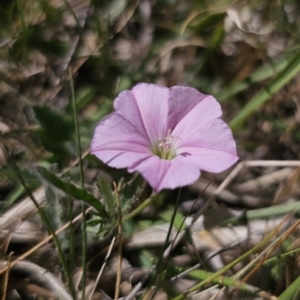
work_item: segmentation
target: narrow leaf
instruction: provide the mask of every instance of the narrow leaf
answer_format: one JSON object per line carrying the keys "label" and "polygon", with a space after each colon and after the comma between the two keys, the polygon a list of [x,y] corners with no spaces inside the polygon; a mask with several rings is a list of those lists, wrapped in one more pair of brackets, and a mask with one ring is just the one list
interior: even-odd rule
{"label": "narrow leaf", "polygon": [[246,120],[249,116],[263,104],[272,96],[277,92],[295,76],[300,70],[300,53],[298,53],[293,57],[292,57],[287,66],[273,79],[269,85],[268,85],[255,95],[239,113],[230,123],[230,127],[234,130],[238,129]]}
{"label": "narrow leaf", "polygon": [[77,186],[69,182],[67,182],[63,180],[50,171],[43,167],[38,167],[38,170],[43,177],[53,185],[67,194],[72,196],[75,198],[80,199],[87,203],[96,209],[101,215],[106,217],[106,213],[103,204],[95,197],[84,189]]}
{"label": "narrow leaf", "polygon": [[260,68],[244,80],[233,84],[228,87],[223,89],[220,93],[216,95],[216,100],[217,98],[219,102],[227,101],[226,100],[239,93],[251,87],[253,84],[258,83],[271,77],[276,75],[280,72],[287,66],[288,62],[289,61],[285,58],[284,58],[267,65],[265,65]]}

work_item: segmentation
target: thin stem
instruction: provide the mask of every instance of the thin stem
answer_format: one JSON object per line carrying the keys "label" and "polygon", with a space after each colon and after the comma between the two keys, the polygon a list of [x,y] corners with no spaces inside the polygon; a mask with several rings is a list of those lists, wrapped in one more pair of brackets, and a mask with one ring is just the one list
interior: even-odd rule
{"label": "thin stem", "polygon": [[135,209],[123,217],[122,222],[126,221],[137,215],[141,212],[152,203],[155,199],[156,195],[153,195],[148,198],[139,206]]}
{"label": "thin stem", "polygon": [[[75,258],[74,235],[74,228],[73,223],[70,223],[69,230],[69,239],[70,259],[69,265],[71,273],[73,271],[74,271],[75,262]],[[68,220],[71,221],[72,221],[73,209],[73,202],[71,198],[72,197],[68,197],[68,203],[67,212]]]}
{"label": "thin stem", "polygon": [[122,270],[122,217],[121,204],[118,189],[116,184],[114,181],[114,186],[116,195],[118,210],[118,269],[116,283],[115,296],[115,300],[117,300],[119,297],[121,280]]}
{"label": "thin stem", "polygon": [[[70,84],[72,96],[72,100],[74,117],[75,129],[76,133],[78,150],[79,159],[80,175],[80,179],[81,185],[84,189],[84,175],[83,170],[82,153],[80,137],[79,128],[79,127],[76,104],[74,89],[73,77],[71,67],[69,70],[70,80]],[[87,257],[87,251],[86,247],[87,243],[86,217],[85,212],[86,206],[85,208],[85,204],[82,200],[81,204],[82,210],[82,266],[82,299],[84,300],[85,298],[86,279],[86,275]]]}
{"label": "thin stem", "polygon": [[48,218],[44,211],[40,206],[36,199],[34,197],[30,190],[27,186],[23,177],[16,163],[10,157],[5,149],[4,150],[7,155],[8,159],[21,183],[29,197],[32,201],[37,209],[38,212],[42,220],[46,227],[53,237],[54,241],[56,245],[61,263],[67,280],[71,295],[72,295],[73,299],[77,299],[75,287],[73,283],[72,276],[70,273],[65,257],[58,239],[52,226],[51,223]]}
{"label": "thin stem", "polygon": [[[165,249],[167,249],[167,248],[171,234],[174,222],[176,217],[177,211],[179,204],[181,193],[181,189],[179,189],[173,213],[171,219],[169,228],[167,234],[166,238],[161,254],[158,259],[156,266],[156,270],[154,276],[154,280],[155,280],[160,271],[161,266],[163,259],[164,259],[168,256],[166,255],[165,254]],[[168,255],[171,252],[167,252]]]}

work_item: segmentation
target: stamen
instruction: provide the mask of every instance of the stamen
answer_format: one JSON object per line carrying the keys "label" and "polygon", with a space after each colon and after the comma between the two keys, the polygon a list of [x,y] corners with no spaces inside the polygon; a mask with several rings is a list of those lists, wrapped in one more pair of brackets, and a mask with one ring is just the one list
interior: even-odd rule
{"label": "stamen", "polygon": [[173,140],[176,139],[172,136],[171,135],[171,130],[170,128],[167,132],[167,135],[163,138],[159,138],[160,143],[155,147],[157,147],[155,151],[154,149],[154,153],[160,157],[160,158],[168,160],[172,160],[176,155],[175,151],[173,146],[174,144]]}

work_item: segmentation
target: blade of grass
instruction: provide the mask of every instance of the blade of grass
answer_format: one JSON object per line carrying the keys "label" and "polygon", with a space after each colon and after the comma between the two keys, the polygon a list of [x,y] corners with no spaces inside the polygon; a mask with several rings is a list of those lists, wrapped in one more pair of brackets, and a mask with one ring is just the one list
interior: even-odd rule
{"label": "blade of grass", "polygon": [[277,92],[295,76],[300,70],[300,53],[298,53],[290,59],[287,65],[271,82],[271,83],[264,88],[253,97],[239,113],[229,124],[232,130],[236,130],[240,128],[240,127],[246,120],[256,110],[263,104],[273,95]]}
{"label": "blade of grass", "polygon": [[249,77],[244,80],[240,82],[235,83],[231,85],[227,88],[222,89],[220,93],[216,95],[216,100],[217,98],[219,102],[227,101],[226,100],[240,92],[245,90],[251,87],[252,84],[260,82],[273,76],[280,72],[287,66],[288,62],[289,61],[285,58],[279,60],[275,62],[262,67],[256,71],[252,73]]}
{"label": "blade of grass", "polygon": [[294,300],[299,299],[300,287],[300,276],[294,280],[292,284],[290,284],[284,292],[280,294],[279,299],[282,300]]}
{"label": "blade of grass", "polygon": [[[70,85],[72,96],[73,109],[75,128],[77,140],[78,154],[79,158],[80,176],[81,187],[84,188],[84,176],[83,169],[82,154],[81,143],[80,139],[79,126],[77,112],[75,94],[74,89],[73,76],[71,68],[69,69],[70,81]],[[85,204],[82,200],[81,204],[82,212],[82,282],[82,300],[86,299],[85,298],[86,280],[87,253],[87,249],[86,248],[87,244],[87,240],[86,217],[85,212],[86,208]]]}
{"label": "blade of grass", "polygon": [[[265,291],[263,291],[259,288],[245,283],[241,281],[229,277],[223,276],[219,276],[213,279],[212,279],[211,283],[220,285],[221,286],[232,287],[238,290],[254,294],[259,297],[275,300],[279,298],[272,295]],[[189,273],[194,278],[202,280],[206,280],[207,278],[215,276],[214,275],[214,273],[205,271],[203,270],[195,270]]]}
{"label": "blade of grass", "polygon": [[290,203],[286,203],[274,206],[272,206],[264,208],[255,209],[247,211],[243,214],[241,216],[235,217],[228,219],[222,223],[222,226],[229,225],[227,224],[233,225],[246,222],[255,219],[267,219],[276,217],[288,214],[289,213],[296,213],[300,211],[300,203],[298,202],[294,202]]}
{"label": "blade of grass", "polygon": [[68,240],[69,246],[70,257],[69,262],[70,271],[73,272],[75,271],[75,247],[74,230],[74,226],[72,222],[73,210],[73,201],[72,197],[68,196],[67,203],[67,218],[70,223]]}

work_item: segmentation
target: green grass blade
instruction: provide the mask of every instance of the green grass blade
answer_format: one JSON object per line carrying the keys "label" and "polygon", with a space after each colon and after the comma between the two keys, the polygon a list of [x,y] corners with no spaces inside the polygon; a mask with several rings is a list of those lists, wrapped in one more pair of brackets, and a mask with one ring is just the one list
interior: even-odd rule
{"label": "green grass blade", "polygon": [[228,219],[221,224],[224,226],[229,224],[233,225],[243,223],[246,221],[249,221],[255,219],[267,219],[285,215],[288,214],[294,214],[300,211],[300,203],[298,202],[292,202],[290,203],[286,203],[268,207],[255,209],[246,211],[245,214],[241,215],[242,216],[235,217]]}
{"label": "green grass blade", "polygon": [[269,78],[277,74],[277,73],[282,71],[286,67],[288,63],[288,59],[284,58],[277,61],[273,63],[263,66],[256,71],[252,73],[249,77],[242,81],[234,83],[227,88],[222,89],[220,93],[216,95],[216,100],[217,98],[219,102],[223,102],[240,92],[244,91],[252,86],[252,84],[260,82]]}
{"label": "green grass blade", "polygon": [[[70,85],[72,98],[73,112],[76,135],[78,151],[79,160],[80,176],[80,180],[82,189],[84,189],[84,176],[82,156],[82,152],[80,135],[79,126],[76,103],[74,87],[72,72],[71,67],[69,72],[70,78]],[[82,289],[82,300],[86,299],[85,298],[86,284],[87,262],[87,236],[86,219],[86,215],[85,213],[86,207],[84,202],[81,203],[82,215],[82,277],[81,281]]]}
{"label": "green grass blade", "polygon": [[[220,276],[213,278],[211,282],[213,284],[217,284],[221,286],[230,287],[234,288],[241,291],[257,295],[265,298],[273,296],[266,292],[259,289],[258,287],[252,286],[241,281],[228,277],[220,275]],[[213,277],[214,273],[209,272],[202,270],[195,270],[190,272],[190,276],[199,280],[206,280]]]}
{"label": "green grass blade", "polygon": [[293,281],[281,295],[280,293],[279,299],[282,300],[294,300],[299,299],[300,295],[300,276]]}
{"label": "green grass blade", "polygon": [[300,70],[300,53],[298,53],[293,57],[292,57],[286,67],[273,79],[269,85],[264,88],[253,97],[234,119],[230,122],[230,126],[233,130],[237,130],[246,120],[249,116],[263,104],[273,95],[277,92],[295,76]]}

